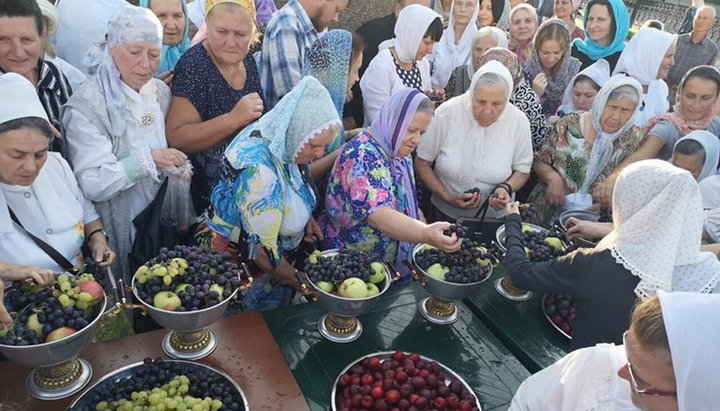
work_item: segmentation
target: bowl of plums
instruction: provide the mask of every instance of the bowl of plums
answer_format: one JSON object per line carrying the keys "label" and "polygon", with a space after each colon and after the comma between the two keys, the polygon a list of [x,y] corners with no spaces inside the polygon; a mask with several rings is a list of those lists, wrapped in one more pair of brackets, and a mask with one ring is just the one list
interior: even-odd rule
{"label": "bowl of plums", "polygon": [[162,248],[157,256],[138,268],[132,278],[132,289],[135,296],[147,309],[153,320],[163,327],[172,330],[163,340],[162,347],[165,353],[172,358],[188,360],[196,360],[210,355],[218,345],[216,333],[207,327],[223,316],[230,301],[249,283],[241,284],[240,267],[236,264],[229,261],[230,255],[216,250],[192,246],[176,246],[172,249]]}
{"label": "bowl of plums", "polygon": [[[492,275],[494,257],[488,248],[468,238],[463,238],[461,249],[454,253],[447,253],[428,244],[417,244],[412,253],[413,261],[409,266],[413,272],[413,278],[420,282],[426,289],[431,296],[422,299],[418,304],[418,309],[425,319],[433,323],[443,325],[454,323],[459,318],[459,311],[453,302],[462,299],[476,292],[480,285]],[[445,235],[455,233],[460,237],[464,237],[464,227],[452,224]]]}
{"label": "bowl of plums", "polygon": [[481,405],[468,384],[456,373],[446,366],[432,359],[416,353],[407,353],[399,351],[380,352],[369,354],[350,363],[337,377],[331,394],[333,411],[380,410],[403,409],[481,411]]}
{"label": "bowl of plums", "polygon": [[566,338],[571,339],[574,330],[575,308],[573,298],[565,294],[545,294],[542,299],[542,307],[544,316],[551,325]]}
{"label": "bowl of plums", "polygon": [[58,275],[52,287],[42,288],[31,282],[13,282],[6,289],[3,301],[14,320],[12,326],[0,326],[0,351],[8,360],[33,368],[26,380],[26,388],[33,397],[43,400],[55,400],[70,396],[82,389],[92,376],[92,368],[86,360],[76,358],[93,339],[97,325],[106,307],[107,301],[103,288],[92,275],[77,272],[76,275],[65,273]]}
{"label": "bowl of plums", "polygon": [[333,249],[324,251],[317,250],[308,255],[304,271],[298,275],[304,295],[320,304],[326,313],[318,322],[318,329],[321,335],[331,341],[341,343],[355,341],[361,334],[363,329],[361,323],[355,318],[369,311],[376,304],[378,297],[386,292],[393,280],[388,265],[376,258],[373,254],[349,249]]}
{"label": "bowl of plums", "polygon": [[236,381],[226,374],[204,364],[181,360],[169,360],[145,358],[143,361],[123,367],[104,376],[77,398],[67,410],[72,411],[161,410],[244,411],[249,409],[246,396]]}
{"label": "bowl of plums", "polygon": [[[567,254],[571,249],[565,241],[565,237],[564,233],[554,230],[549,230],[533,224],[523,223],[522,228],[523,241],[526,255],[531,262],[539,262],[548,261],[560,256]],[[508,275],[495,281],[495,287],[498,292],[505,297],[513,301],[528,301],[532,296],[532,292],[520,289],[514,286]],[[496,233],[496,242],[502,253],[506,253],[505,242],[505,225],[499,227]]]}

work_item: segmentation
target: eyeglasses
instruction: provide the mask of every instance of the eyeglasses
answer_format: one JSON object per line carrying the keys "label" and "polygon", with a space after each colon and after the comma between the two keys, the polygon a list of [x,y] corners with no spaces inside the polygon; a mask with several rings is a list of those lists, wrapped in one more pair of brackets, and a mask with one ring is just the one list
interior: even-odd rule
{"label": "eyeglasses", "polygon": [[[677,393],[673,391],[669,391],[657,390],[653,388],[642,389],[638,388],[638,383],[634,375],[631,364],[629,361],[629,355],[628,357],[627,368],[630,379],[631,386],[635,394],[641,396],[651,396],[672,397],[676,397]],[[627,348],[626,337],[629,331],[625,331],[623,335],[623,344],[625,347],[626,353],[627,357]]]}

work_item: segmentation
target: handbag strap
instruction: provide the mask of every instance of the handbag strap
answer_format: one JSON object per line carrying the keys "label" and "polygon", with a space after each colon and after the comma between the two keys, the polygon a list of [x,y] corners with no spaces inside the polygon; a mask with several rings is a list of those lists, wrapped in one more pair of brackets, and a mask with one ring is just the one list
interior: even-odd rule
{"label": "handbag strap", "polygon": [[41,239],[31,233],[24,227],[15,214],[12,209],[8,206],[8,210],[11,218],[33,241],[34,243],[61,267],[65,270],[70,270],[76,267],[53,247]]}
{"label": "handbag strap", "polygon": [[489,206],[489,202],[491,195],[487,195],[486,199],[478,210],[474,217],[474,218],[478,218],[478,214],[479,216],[482,212],[482,216],[480,218],[480,220],[481,224],[484,220],[486,216]]}

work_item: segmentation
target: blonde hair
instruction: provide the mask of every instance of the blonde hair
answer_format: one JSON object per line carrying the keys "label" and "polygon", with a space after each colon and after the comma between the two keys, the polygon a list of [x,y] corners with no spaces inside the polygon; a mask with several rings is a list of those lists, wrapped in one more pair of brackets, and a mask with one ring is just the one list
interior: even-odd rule
{"label": "blonde hair", "polygon": [[640,302],[634,308],[631,319],[631,327],[634,331],[634,335],[643,346],[647,348],[664,349],[669,349],[669,344],[662,313],[659,297],[655,296]]}
{"label": "blonde hair", "polygon": [[[570,35],[567,28],[564,24],[549,24],[543,23],[544,27],[539,28],[535,37],[533,46],[538,54],[539,55],[541,45],[545,42],[552,40],[556,41],[560,44],[564,54],[562,58],[557,62],[555,66],[549,69],[551,75],[554,75],[557,70],[567,57],[565,54],[569,52],[570,42]],[[554,21],[558,21],[558,19],[554,19]]]}
{"label": "blonde hair", "polygon": [[539,18],[536,10],[534,7],[527,3],[520,3],[514,7],[510,10],[509,15],[510,22],[512,25],[512,20],[515,13],[520,10],[526,10],[530,15],[534,17],[534,18],[537,23]]}

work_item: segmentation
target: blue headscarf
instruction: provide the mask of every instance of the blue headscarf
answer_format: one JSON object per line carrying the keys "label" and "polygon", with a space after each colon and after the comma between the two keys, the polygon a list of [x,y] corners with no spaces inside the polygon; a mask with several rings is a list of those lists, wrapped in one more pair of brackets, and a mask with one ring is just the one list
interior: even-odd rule
{"label": "blue headscarf", "polygon": [[[352,49],[352,34],[348,31],[340,29],[330,31],[315,41],[307,53],[303,67],[303,74],[315,77],[328,91],[340,118],[342,118],[345,99],[347,93],[348,79]],[[345,130],[341,127],[335,139],[327,148],[327,152],[331,152],[337,149],[345,142]]]}
{"label": "blue headscarf", "polygon": [[[629,14],[626,6],[622,0],[606,0],[609,4],[612,12],[615,29],[614,37],[610,45],[604,46],[590,39],[589,33],[585,29],[585,39],[575,39],[573,43],[579,51],[586,55],[592,60],[597,60],[608,56],[617,52],[623,51],[625,47],[625,39],[628,33],[630,27]],[[591,7],[601,0],[590,0],[586,6],[583,21],[584,27],[587,27],[587,20]]]}
{"label": "blue headscarf", "polygon": [[[162,50],[161,61],[155,73],[160,74],[173,69],[182,55],[192,46],[188,36],[189,30],[189,21],[186,0],[179,0],[185,17],[185,23],[182,36],[180,42],[176,45],[168,45],[163,43]],[[139,0],[139,6],[145,8],[150,8],[150,0]]]}

